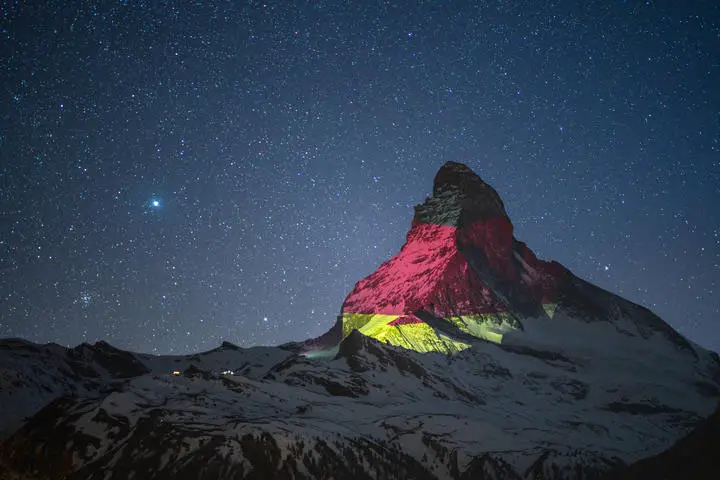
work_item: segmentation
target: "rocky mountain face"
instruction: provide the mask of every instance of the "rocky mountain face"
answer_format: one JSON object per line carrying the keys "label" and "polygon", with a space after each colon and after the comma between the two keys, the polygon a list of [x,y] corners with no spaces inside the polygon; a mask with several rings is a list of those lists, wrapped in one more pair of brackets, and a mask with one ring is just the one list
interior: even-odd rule
{"label": "rocky mountain face", "polygon": [[357,284],[344,303],[337,324],[320,338],[296,344],[242,349],[227,343],[210,352],[181,356],[152,356],[123,351],[101,342],[69,349],[54,345],[36,345],[20,340],[0,340],[0,479],[258,478],[262,479],[591,479],[634,474],[635,462],[662,453],[683,437],[703,445],[716,419],[707,420],[720,400],[720,357],[683,338],[652,312],[582,280],[557,263],[541,261],[515,236],[499,195],[463,164],[448,163],[437,173],[432,196],[417,208],[403,250]]}
{"label": "rocky mountain face", "polygon": [[564,338],[557,342],[542,338],[555,333],[555,328],[573,319],[568,328],[573,329],[577,321],[584,323],[610,323],[620,334],[648,338],[657,333],[680,349],[692,350],[687,341],[652,313],[579,279],[557,262],[543,262],[523,243],[514,238],[512,224],[496,191],[463,164],[448,162],[436,174],[432,196],[415,208],[415,215],[405,244],[399,253],[357,284],[343,304],[341,317],[343,338],[355,329],[366,335],[387,343],[422,352],[433,351],[452,353],[466,348],[479,339],[506,345],[526,346],[537,341],[546,346],[564,346]]}
{"label": "rocky mountain face", "polygon": [[467,167],[456,163],[448,163],[436,174],[433,195],[415,209],[415,215],[407,240],[400,253],[383,264],[372,274],[359,282],[344,302],[341,317],[343,338],[355,329],[366,335],[388,343],[417,351],[436,351],[451,353],[468,348],[473,341],[482,339],[499,343],[508,333],[523,329],[523,317],[551,316],[554,312],[560,287],[567,281],[568,273],[560,264],[539,261],[527,247],[513,238],[513,228],[498,194]]}

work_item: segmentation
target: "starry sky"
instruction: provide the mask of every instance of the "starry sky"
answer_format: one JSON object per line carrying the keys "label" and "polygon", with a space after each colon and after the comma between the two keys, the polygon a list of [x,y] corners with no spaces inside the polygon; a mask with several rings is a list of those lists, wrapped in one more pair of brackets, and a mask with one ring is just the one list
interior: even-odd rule
{"label": "starry sky", "polygon": [[117,346],[145,352],[180,353],[212,348],[225,339],[242,346],[273,344],[320,335],[332,325],[351,287],[401,248],[416,205],[431,192],[434,173],[446,160],[465,162],[502,195],[516,232],[541,258],[557,260],[583,278],[654,310],[678,331],[705,347],[720,350],[720,3],[713,0],[680,2],[590,1],[248,1],[1,1],[0,6],[0,336],[71,345],[103,339]]}

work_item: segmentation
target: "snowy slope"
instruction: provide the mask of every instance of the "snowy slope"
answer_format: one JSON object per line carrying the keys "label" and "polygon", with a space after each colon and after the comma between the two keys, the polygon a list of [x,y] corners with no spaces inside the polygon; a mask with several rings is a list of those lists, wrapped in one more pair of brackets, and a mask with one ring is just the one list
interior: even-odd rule
{"label": "snowy slope", "polygon": [[717,480],[720,469],[720,458],[717,454],[720,443],[720,403],[715,413],[689,434],[663,453],[639,461],[627,467],[622,467],[608,473],[606,480],[624,480],[660,478],[667,480]]}
{"label": "snowy slope", "polygon": [[122,351],[104,342],[99,342],[93,345],[83,344],[69,350],[56,344],[38,345],[19,339],[0,340],[0,410],[3,414],[0,424],[0,440],[6,437],[27,417],[31,416],[53,400],[61,396],[89,396],[102,395],[105,390],[115,388],[128,379],[148,373],[166,374],[176,370],[185,371],[191,364],[215,372],[232,371],[252,378],[264,375],[271,365],[289,356],[290,352],[277,348],[258,347],[249,349],[240,349],[228,342],[211,351],[189,356],[153,356]]}
{"label": "snowy slope", "polygon": [[[67,367],[72,349],[2,341],[2,366],[13,364],[24,380],[54,364],[57,368],[41,378],[16,385],[3,384],[2,412],[23,412],[31,418],[0,445],[0,467],[13,474],[5,478],[54,478],[60,472],[70,478],[209,478],[234,475],[245,478],[592,478],[616,466],[664,451],[715,408],[720,368],[716,356],[695,346],[677,350],[660,334],[609,349],[605,341],[618,343],[617,332],[606,324],[587,325],[568,318],[558,328],[554,349],[535,338],[532,346],[505,346],[479,341],[469,349],[450,357],[437,353],[422,354],[386,345],[355,332],[344,340],[335,357],[315,359],[280,348],[242,349],[229,345],[196,356],[166,357],[126,354],[143,366],[128,378],[111,374],[101,353],[119,355],[109,345],[82,346],[88,359],[84,369]],[[53,390],[41,397],[50,403],[34,415],[23,401],[40,391],[47,378],[53,378]],[[16,419],[4,414],[2,428],[16,428]],[[594,341],[583,343],[576,338],[581,334]]]}

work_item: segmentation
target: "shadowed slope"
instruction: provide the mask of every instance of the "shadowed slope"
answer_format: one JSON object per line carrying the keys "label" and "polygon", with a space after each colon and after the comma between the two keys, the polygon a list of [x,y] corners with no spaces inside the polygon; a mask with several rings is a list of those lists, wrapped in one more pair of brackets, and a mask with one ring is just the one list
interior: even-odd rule
{"label": "shadowed slope", "polygon": [[669,449],[657,455],[641,460],[630,466],[611,473],[605,479],[610,480],[635,480],[646,479],[669,480],[714,480],[720,477],[720,403],[717,410],[688,435],[679,441]]}

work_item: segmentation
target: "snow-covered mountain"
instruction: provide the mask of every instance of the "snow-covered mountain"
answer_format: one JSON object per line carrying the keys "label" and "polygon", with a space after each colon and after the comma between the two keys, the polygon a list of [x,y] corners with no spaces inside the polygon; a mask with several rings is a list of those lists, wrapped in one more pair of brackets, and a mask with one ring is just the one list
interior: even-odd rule
{"label": "snow-covered mountain", "polygon": [[643,459],[628,467],[622,467],[607,474],[606,479],[611,480],[663,479],[716,479],[720,470],[720,457],[717,453],[720,445],[720,403],[715,412],[688,435],[680,440],[669,449],[657,455]]}
{"label": "snow-covered mountain", "polygon": [[242,349],[226,342],[216,350],[187,356],[154,356],[122,351],[102,342],[70,349],[13,339],[0,341],[0,479],[292,478],[299,479],[589,479],[612,475],[638,460],[658,454],[689,433],[714,411],[720,398],[720,358],[682,337],[652,312],[579,279],[559,264],[541,261],[514,236],[499,195],[464,165],[448,162],[437,174],[432,197],[418,207],[403,250],[356,286],[343,305],[337,324],[320,338],[283,346]]}

